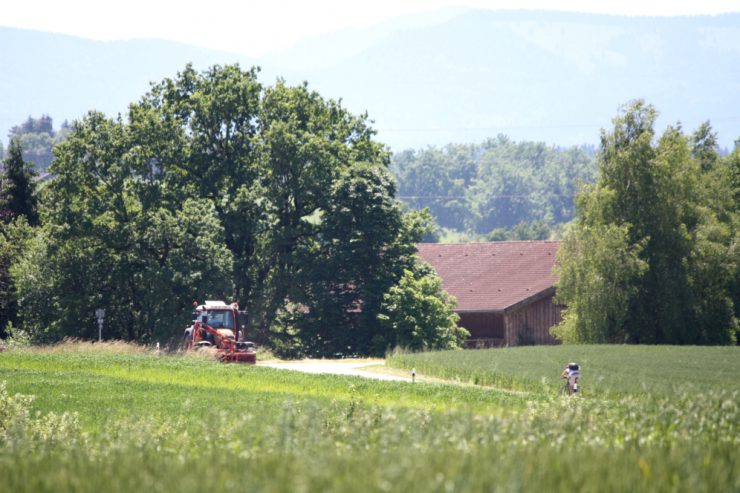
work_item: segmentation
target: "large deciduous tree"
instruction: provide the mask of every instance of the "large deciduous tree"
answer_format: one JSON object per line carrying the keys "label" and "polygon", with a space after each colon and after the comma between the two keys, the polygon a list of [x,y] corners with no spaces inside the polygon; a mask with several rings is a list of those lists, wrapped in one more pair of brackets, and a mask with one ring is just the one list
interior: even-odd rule
{"label": "large deciduous tree", "polygon": [[[382,328],[376,318],[384,292],[401,277],[423,228],[402,214],[394,200],[395,188],[387,170],[389,155],[382,145],[374,141],[366,116],[353,116],[337,102],[324,99],[305,84],[292,87],[281,81],[266,89],[258,82],[256,69],[245,71],[236,66],[216,67],[200,73],[188,67],[174,78],[157,83],[140,101],[130,106],[127,122],[92,113],[76,123],[66,142],[59,145],[52,170],[56,175],[45,194],[45,229],[16,271],[27,311],[26,322],[51,337],[70,335],[89,337],[95,326],[92,314],[97,306],[107,307],[109,335],[131,339],[173,337],[182,326],[191,300],[215,297],[237,300],[249,312],[249,331],[258,337],[271,337],[279,316],[291,307],[295,332],[308,345],[319,334],[324,336],[323,352],[351,346],[353,351],[371,352],[370,341]],[[54,311],[42,310],[44,299],[56,307]],[[316,329],[316,319],[330,330]]]}
{"label": "large deciduous tree", "polygon": [[228,293],[231,289],[231,254],[223,244],[223,229],[210,202],[183,194],[173,196],[171,200],[150,200],[154,188],[167,189],[167,185],[154,179],[154,162],[145,171],[133,129],[120,120],[111,120],[98,113],[91,113],[76,123],[68,141],[59,146],[52,170],[56,176],[45,190],[44,227],[30,245],[23,259],[14,266],[14,276],[23,306],[24,322],[38,340],[53,340],[63,336],[91,338],[96,334],[94,312],[97,307],[106,307],[105,337],[145,341],[170,335],[173,328],[182,325],[189,311],[188,303],[201,289],[213,293]]}
{"label": "large deciduous tree", "polygon": [[[613,132],[602,132],[598,184],[586,189],[579,199],[577,220],[569,232],[560,255],[558,297],[569,307],[554,334],[571,341],[698,344],[727,343],[733,339],[735,323],[730,286],[738,267],[734,244],[737,213],[736,203],[714,196],[730,197],[731,193],[712,173],[717,157],[714,139],[708,126],[702,126],[691,141],[677,128],[669,127],[656,142],[654,136],[655,108],[636,100],[615,120]],[[709,192],[709,182],[721,188]]]}
{"label": "large deciduous tree", "polygon": [[404,270],[412,265],[415,246],[431,218],[425,213],[403,214],[394,198],[395,185],[388,171],[383,165],[360,163],[343,171],[328,192],[329,206],[315,220],[317,234],[302,252],[301,269],[295,285],[297,289],[292,298],[309,309],[295,321],[308,344],[306,349],[314,354],[355,353],[366,354],[370,353],[381,354],[394,342],[392,337],[384,337],[385,327],[379,324],[378,318],[384,294],[398,281]]}

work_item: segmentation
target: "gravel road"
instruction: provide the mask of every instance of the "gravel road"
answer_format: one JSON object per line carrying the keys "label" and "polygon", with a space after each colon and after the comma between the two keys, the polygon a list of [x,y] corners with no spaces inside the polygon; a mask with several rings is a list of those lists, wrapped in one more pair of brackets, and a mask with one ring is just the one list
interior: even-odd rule
{"label": "gravel road", "polygon": [[259,363],[260,366],[317,374],[332,374],[360,376],[373,379],[393,381],[411,381],[411,377],[405,377],[379,372],[372,371],[362,368],[371,367],[376,367],[383,364],[383,360],[304,360],[296,362],[275,362]]}

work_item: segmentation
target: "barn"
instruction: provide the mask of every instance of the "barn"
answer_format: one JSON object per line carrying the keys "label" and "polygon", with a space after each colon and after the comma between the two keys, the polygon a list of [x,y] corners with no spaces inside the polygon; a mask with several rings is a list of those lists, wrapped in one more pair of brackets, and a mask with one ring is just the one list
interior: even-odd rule
{"label": "barn", "polygon": [[555,277],[552,272],[560,241],[503,241],[482,243],[438,244],[425,243],[416,245],[421,258],[433,266],[441,278],[444,289],[458,300],[456,312],[460,315],[459,324],[470,332],[468,347],[512,346],[530,344],[557,344],[557,340],[550,335],[549,329],[561,320],[561,312],[564,307],[553,302]]}

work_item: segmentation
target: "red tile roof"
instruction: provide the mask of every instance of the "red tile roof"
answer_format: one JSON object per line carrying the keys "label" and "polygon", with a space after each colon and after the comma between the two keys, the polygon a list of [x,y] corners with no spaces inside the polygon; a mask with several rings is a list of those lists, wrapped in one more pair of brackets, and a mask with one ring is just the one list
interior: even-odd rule
{"label": "red tile roof", "polygon": [[552,272],[556,254],[561,242],[557,241],[504,241],[485,243],[438,244],[426,243],[416,245],[421,258],[433,266],[442,279],[444,289],[457,298],[457,311],[501,311],[546,291],[551,290],[556,279]]}

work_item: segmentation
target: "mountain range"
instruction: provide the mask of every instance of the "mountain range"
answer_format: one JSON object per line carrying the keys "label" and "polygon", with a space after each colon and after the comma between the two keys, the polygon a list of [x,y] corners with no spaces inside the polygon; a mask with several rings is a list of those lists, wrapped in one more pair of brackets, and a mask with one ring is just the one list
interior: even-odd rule
{"label": "mountain range", "polygon": [[722,146],[731,147],[740,134],[740,14],[690,17],[626,17],[590,14],[525,11],[450,10],[401,18],[366,29],[340,31],[304,41],[291,48],[256,58],[155,39],[103,42],[56,34],[0,27],[0,139],[29,116],[51,115],[57,123],[78,118],[92,108],[113,116],[126,113],[127,105],[144,95],[150,82],[174,75],[189,62],[201,70],[212,64],[240,63],[244,67],[259,65],[263,83],[272,84],[278,76],[292,83],[306,82],[326,97],[340,99],[353,113],[367,112],[378,130],[378,138],[395,151],[451,143],[476,143],[503,133],[516,140],[533,140],[561,146],[598,143],[600,128],[608,128],[623,103],[641,97],[660,110],[659,129],[679,122],[688,132],[710,119]]}

